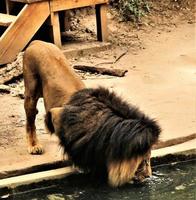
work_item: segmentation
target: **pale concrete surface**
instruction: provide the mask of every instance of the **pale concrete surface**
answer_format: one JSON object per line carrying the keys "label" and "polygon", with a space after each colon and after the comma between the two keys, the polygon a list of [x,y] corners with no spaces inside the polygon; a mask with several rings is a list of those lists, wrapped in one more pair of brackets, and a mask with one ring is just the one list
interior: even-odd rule
{"label": "pale concrete surface", "polygon": [[131,54],[131,52],[122,58],[116,65],[117,66],[123,68],[123,67],[129,70],[125,78],[109,79],[87,80],[86,85],[90,87],[91,86],[103,85],[110,88],[118,93],[132,104],[136,105],[147,114],[158,120],[162,128],[162,132],[161,139],[164,140],[189,135],[196,132],[196,39],[195,24],[187,24],[182,26],[177,27],[174,31],[160,35],[158,39],[156,37],[152,40],[146,41],[146,49],[142,50],[136,55]]}
{"label": "pale concrete surface", "polygon": [[23,185],[27,185],[33,183],[40,182],[44,180],[57,179],[63,178],[75,172],[75,170],[71,167],[64,167],[66,168],[61,168],[53,170],[43,171],[45,172],[39,172],[31,174],[24,175],[8,178],[0,180],[0,189],[3,188],[7,187],[12,188]]}
{"label": "pale concrete surface", "polygon": [[164,156],[168,154],[176,154],[181,153],[183,154],[185,152],[189,152],[195,154],[196,154],[196,149],[195,145],[196,143],[196,139],[180,144],[168,147],[155,150],[153,150],[151,156],[154,157],[159,157]]}

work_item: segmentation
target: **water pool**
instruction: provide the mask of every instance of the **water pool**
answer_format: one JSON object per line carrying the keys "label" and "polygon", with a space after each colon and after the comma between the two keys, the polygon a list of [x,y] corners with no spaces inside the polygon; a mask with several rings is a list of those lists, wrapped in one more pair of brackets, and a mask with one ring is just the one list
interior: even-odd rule
{"label": "water pool", "polygon": [[7,191],[7,193],[1,194],[1,198],[7,199],[22,200],[122,200],[132,199],[135,200],[176,200],[196,200],[196,161],[188,161],[186,162],[182,162],[175,164],[161,166],[154,168],[153,177],[147,180],[142,184],[128,184],[123,187],[115,189],[109,187],[105,184],[94,181],[86,175],[82,174],[72,175],[62,180],[49,181],[37,184],[33,184],[29,186],[21,187]]}

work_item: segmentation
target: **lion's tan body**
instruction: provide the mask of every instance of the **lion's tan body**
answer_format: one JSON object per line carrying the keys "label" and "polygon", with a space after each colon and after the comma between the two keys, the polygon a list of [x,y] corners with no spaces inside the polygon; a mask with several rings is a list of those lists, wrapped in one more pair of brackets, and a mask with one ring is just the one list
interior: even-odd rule
{"label": "lion's tan body", "polygon": [[56,107],[60,107],[67,102],[72,94],[77,91],[85,87],[84,84],[70,66],[68,62],[62,52],[55,45],[48,43],[40,41],[33,41],[30,45],[26,50],[24,54],[23,69],[25,88],[25,108],[27,120],[26,128],[28,144],[29,153],[34,154],[42,154],[43,150],[36,137],[35,118],[37,113],[36,106],[37,102],[40,97],[43,97],[46,111],[47,112],[52,108]]}

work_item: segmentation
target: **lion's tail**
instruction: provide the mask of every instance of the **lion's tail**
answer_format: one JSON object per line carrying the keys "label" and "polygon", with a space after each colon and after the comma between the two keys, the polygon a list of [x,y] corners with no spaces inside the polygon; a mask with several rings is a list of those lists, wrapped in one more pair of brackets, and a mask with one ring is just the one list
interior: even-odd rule
{"label": "lion's tail", "polygon": [[51,112],[47,112],[45,116],[45,126],[48,131],[52,134],[55,132],[54,125],[53,127]]}

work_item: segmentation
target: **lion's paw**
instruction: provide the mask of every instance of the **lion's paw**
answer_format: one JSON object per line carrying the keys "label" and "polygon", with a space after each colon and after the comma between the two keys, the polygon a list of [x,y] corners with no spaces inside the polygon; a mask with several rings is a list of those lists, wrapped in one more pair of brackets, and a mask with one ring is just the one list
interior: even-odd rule
{"label": "lion's paw", "polygon": [[30,154],[37,155],[43,154],[44,150],[42,146],[43,145],[38,144],[37,145],[31,146],[28,147],[28,151]]}

